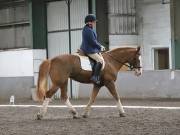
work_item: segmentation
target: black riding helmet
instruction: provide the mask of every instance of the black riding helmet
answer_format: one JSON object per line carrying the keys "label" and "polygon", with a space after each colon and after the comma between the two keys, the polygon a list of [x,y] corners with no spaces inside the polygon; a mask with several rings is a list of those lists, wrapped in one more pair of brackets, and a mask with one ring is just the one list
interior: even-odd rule
{"label": "black riding helmet", "polygon": [[96,16],[93,14],[88,14],[85,18],[85,24],[88,22],[98,21],[96,19]]}

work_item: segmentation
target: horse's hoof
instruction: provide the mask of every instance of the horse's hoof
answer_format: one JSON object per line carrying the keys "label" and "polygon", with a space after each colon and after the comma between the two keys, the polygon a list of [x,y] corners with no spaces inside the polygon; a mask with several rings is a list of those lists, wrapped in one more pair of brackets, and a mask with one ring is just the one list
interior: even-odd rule
{"label": "horse's hoof", "polygon": [[77,115],[75,115],[74,114],[73,119],[79,119],[81,118]]}
{"label": "horse's hoof", "polygon": [[42,114],[38,113],[37,116],[37,120],[42,120],[43,117]]}
{"label": "horse's hoof", "polygon": [[88,115],[87,114],[83,114],[82,117],[84,118],[88,118]]}
{"label": "horse's hoof", "polygon": [[73,110],[71,110],[68,112],[74,116],[77,115],[77,112]]}
{"label": "horse's hoof", "polygon": [[86,112],[86,111],[82,113],[82,117],[84,118],[88,118],[90,114],[90,112]]}
{"label": "horse's hoof", "polygon": [[68,111],[71,112],[69,113],[73,115],[73,119],[78,119],[79,117],[78,118],[78,113],[76,111],[72,110]]}
{"label": "horse's hoof", "polygon": [[122,117],[126,117],[125,113],[120,113],[119,116]]}

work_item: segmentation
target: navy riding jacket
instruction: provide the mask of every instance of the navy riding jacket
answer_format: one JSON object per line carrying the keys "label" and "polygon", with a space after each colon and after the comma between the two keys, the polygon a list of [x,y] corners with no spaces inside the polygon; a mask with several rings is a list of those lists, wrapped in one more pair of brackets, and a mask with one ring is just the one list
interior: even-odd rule
{"label": "navy riding jacket", "polygon": [[101,45],[97,40],[97,35],[95,31],[94,29],[93,31],[93,28],[87,25],[85,25],[82,32],[82,43],[80,48],[84,51],[84,53],[88,54],[99,53],[101,50]]}

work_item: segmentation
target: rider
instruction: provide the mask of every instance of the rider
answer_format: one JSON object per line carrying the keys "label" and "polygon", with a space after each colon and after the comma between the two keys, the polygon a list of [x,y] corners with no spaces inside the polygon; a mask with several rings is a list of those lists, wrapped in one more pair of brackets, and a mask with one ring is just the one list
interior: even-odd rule
{"label": "rider", "polygon": [[97,40],[97,34],[94,28],[96,24],[96,16],[94,14],[90,14],[85,17],[85,25],[82,32],[82,39],[81,50],[87,55],[91,58],[96,61],[95,66],[94,64],[91,80],[92,81],[97,84],[100,84],[100,77],[99,77],[102,66],[104,60],[100,52],[105,50],[104,46],[101,45]]}

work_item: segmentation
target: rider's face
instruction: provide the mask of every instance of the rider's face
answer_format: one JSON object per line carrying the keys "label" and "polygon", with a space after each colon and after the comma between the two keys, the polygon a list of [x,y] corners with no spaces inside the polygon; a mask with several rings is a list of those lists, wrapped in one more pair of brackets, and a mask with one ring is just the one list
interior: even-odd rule
{"label": "rider's face", "polygon": [[88,22],[89,25],[92,25],[93,28],[97,27],[96,26],[96,21],[91,21],[93,22]]}
{"label": "rider's face", "polygon": [[96,25],[96,21],[93,21],[92,24],[94,28]]}

